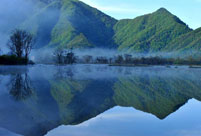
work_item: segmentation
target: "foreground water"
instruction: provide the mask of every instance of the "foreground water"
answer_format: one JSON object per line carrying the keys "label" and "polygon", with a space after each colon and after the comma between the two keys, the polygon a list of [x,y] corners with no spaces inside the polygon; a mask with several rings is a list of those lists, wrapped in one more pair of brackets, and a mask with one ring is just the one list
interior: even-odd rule
{"label": "foreground water", "polygon": [[17,136],[21,135],[30,136],[63,136],[67,135],[74,136],[131,136],[135,135],[140,136],[201,136],[201,102],[201,69],[191,69],[187,67],[169,68],[165,67],[110,67],[106,65],[85,65],[63,66],[37,65],[35,66],[0,66],[0,135],[4,136]]}

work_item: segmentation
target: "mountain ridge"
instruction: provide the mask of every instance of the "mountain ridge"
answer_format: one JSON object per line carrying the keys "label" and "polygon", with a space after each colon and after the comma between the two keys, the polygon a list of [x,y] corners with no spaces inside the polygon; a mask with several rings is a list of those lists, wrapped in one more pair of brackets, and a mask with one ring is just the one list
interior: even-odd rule
{"label": "mountain ridge", "polygon": [[[121,29],[119,30],[115,28],[116,30],[114,38],[118,45],[120,45],[118,49],[120,50],[127,49],[125,50],[144,52],[155,51],[159,51],[169,43],[169,41],[170,41],[176,37],[191,31],[191,29],[183,22],[178,18],[165,9],[161,8],[155,12],[134,18],[135,19],[125,20],[121,20],[117,23],[115,27],[119,27],[118,26],[119,25],[125,24],[119,28]],[[126,22],[127,23],[123,23],[121,22]]]}
{"label": "mountain ridge", "polygon": [[[36,14],[31,17],[23,24],[23,28],[27,28],[36,35],[38,43],[37,44],[37,48],[47,47],[56,48],[54,47],[63,48],[111,48],[116,49],[120,51],[137,52],[152,52],[167,51],[176,50],[182,48],[187,50],[189,45],[179,44],[180,47],[177,47],[177,44],[181,42],[182,36],[188,33],[193,36],[193,30],[188,27],[185,23],[166,9],[165,8],[161,8],[156,11],[152,13],[140,16],[133,19],[126,19],[118,20],[105,14],[97,9],[90,6],[78,0],[37,0],[37,1],[45,3],[45,6],[39,10]],[[197,43],[196,48],[200,48],[201,44]],[[191,48],[194,48],[193,41],[191,41]]]}
{"label": "mountain ridge", "polygon": [[[85,47],[92,47],[96,45],[100,46],[108,44],[112,44],[111,36],[113,35],[113,31],[112,26],[116,23],[116,19],[104,14],[100,11],[87,5],[80,1],[74,0],[67,0],[59,1],[55,0],[43,8],[43,9],[30,19],[32,21],[29,21],[24,24],[24,28],[28,28],[36,35],[39,40],[39,47],[47,46],[50,47],[54,47],[55,45],[59,46],[63,48],[69,48],[74,47],[78,48]],[[46,37],[49,40],[44,43],[41,39],[46,39],[42,37]],[[36,22],[33,24],[37,27],[30,26],[30,22]],[[54,22],[51,26],[47,26],[48,22]],[[48,11],[47,10],[49,6],[52,10]],[[39,33],[39,31],[45,30],[43,33]],[[47,35],[47,29],[50,30]],[[51,15],[55,13],[55,17]],[[55,5],[61,5],[60,6]],[[43,17],[46,16],[46,18]]]}

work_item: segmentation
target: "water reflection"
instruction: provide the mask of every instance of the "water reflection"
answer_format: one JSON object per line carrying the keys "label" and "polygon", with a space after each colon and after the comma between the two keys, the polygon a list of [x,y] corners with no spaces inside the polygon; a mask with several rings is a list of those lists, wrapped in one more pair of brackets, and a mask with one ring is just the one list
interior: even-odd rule
{"label": "water reflection", "polygon": [[64,136],[67,134],[71,136],[110,136],[134,136],[132,135],[141,136],[200,136],[201,132],[200,120],[201,116],[200,111],[201,113],[201,103],[195,100],[191,100],[179,110],[162,121],[156,118],[152,115],[130,108],[118,107],[118,106],[99,115],[97,117],[82,123],[76,126],[61,126],[49,132],[46,136]]}
{"label": "water reflection", "polygon": [[30,79],[27,73],[23,74],[20,74],[12,75],[11,78],[9,85],[10,90],[9,93],[13,96],[15,100],[19,101],[20,100],[24,100],[31,96],[33,93],[33,87],[32,87]]}
{"label": "water reflection", "polygon": [[66,69],[61,68],[63,67],[57,67],[57,69],[56,67],[57,71],[54,76],[56,80],[57,79],[64,79],[68,78],[73,79],[74,73],[76,71],[73,71],[73,67],[69,67]]}
{"label": "water reflection", "polygon": [[1,79],[0,86],[1,90],[0,95],[0,127],[21,135],[30,136],[40,136],[44,135],[49,131],[61,125],[77,125],[90,119],[116,106],[131,107],[144,112],[153,114],[155,116],[159,119],[164,119],[172,113],[176,111],[191,99],[194,98],[199,101],[201,100],[201,70],[197,69],[190,69],[186,67],[179,67],[179,69],[162,67],[111,67],[104,65],[85,65],[63,66],[39,65],[32,67],[8,67],[0,66],[0,73]]}

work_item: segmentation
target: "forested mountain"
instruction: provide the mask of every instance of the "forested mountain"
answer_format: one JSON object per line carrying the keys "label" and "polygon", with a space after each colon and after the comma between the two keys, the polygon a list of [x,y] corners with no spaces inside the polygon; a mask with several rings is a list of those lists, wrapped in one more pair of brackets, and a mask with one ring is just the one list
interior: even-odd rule
{"label": "forested mountain", "polygon": [[192,30],[183,22],[178,18],[170,13],[170,12],[163,8],[162,8],[153,13],[138,17],[134,19],[124,20],[120,20],[114,27],[115,32],[114,39],[117,45],[119,45],[118,49],[120,50],[127,49],[131,51],[148,52],[159,51],[164,48],[174,39]]}
{"label": "forested mountain", "polygon": [[185,34],[173,40],[169,43],[170,44],[166,46],[165,50],[171,51],[176,50],[186,51],[190,50],[195,51],[200,51],[201,49],[201,28],[199,28],[195,30]]}
{"label": "forested mountain", "polygon": [[164,8],[162,8],[153,13],[141,16],[134,19],[129,19],[117,20],[103,13],[97,9],[93,8],[82,2],[78,0],[30,0],[36,3],[37,7],[33,15],[32,15],[20,26],[29,30],[34,33],[37,38],[37,48],[45,47],[80,48],[91,48],[95,47],[102,48],[114,48],[120,51],[139,52],[147,52],[170,51],[175,50],[196,49],[194,50],[200,49],[201,45],[200,44],[201,39],[199,35],[201,34],[199,29],[194,31],[191,29],[183,22],[177,17]]}
{"label": "forested mountain", "polygon": [[93,47],[112,47],[113,44],[112,37],[114,35],[113,28],[114,25],[117,21],[113,18],[105,14],[98,10],[87,5],[82,2],[75,0],[56,0],[51,2],[45,6],[39,11],[25,22],[22,27],[26,28],[32,31],[36,35],[37,39],[37,46],[42,47],[46,46],[53,47],[58,46],[66,48],[70,48],[72,47],[76,48]]}

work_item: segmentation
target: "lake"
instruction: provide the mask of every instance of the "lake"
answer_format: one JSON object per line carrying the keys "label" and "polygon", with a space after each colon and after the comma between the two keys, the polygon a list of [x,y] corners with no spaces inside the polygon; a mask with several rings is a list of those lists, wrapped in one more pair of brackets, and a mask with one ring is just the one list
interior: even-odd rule
{"label": "lake", "polygon": [[84,136],[178,136],[201,136],[201,102],[201,69],[192,69],[187,66],[171,67],[156,66],[150,67],[112,67],[105,65],[79,65],[65,66],[43,65],[36,65],[32,66],[0,66],[0,136]]}

